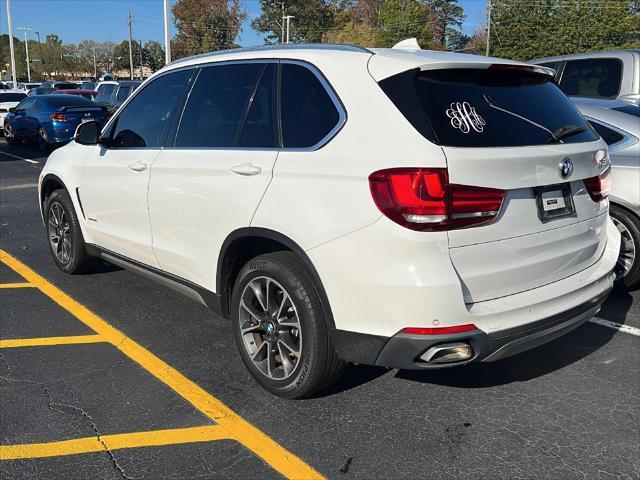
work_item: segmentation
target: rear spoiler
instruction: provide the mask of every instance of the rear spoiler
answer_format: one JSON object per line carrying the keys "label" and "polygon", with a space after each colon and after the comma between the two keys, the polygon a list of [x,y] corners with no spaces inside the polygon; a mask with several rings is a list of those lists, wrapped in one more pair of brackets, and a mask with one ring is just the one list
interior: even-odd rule
{"label": "rear spoiler", "polygon": [[457,54],[446,52],[435,52],[423,50],[414,51],[390,50],[378,50],[369,60],[368,67],[370,75],[378,82],[395,75],[410,70],[419,69],[423,71],[446,69],[477,69],[484,70],[488,69],[529,72],[554,78],[555,70],[542,66],[495,58],[464,54]]}
{"label": "rear spoiler", "polygon": [[63,113],[83,112],[92,111],[107,111],[106,107],[98,105],[93,106],[69,106],[63,107],[57,111]]}

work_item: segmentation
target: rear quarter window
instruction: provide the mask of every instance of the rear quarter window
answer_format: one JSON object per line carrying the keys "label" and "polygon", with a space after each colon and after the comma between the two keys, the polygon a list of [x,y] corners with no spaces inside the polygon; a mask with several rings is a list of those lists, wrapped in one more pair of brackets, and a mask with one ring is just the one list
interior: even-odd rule
{"label": "rear quarter window", "polygon": [[620,60],[612,58],[597,58],[595,59],[571,60],[566,63],[560,83],[560,87],[567,95],[572,96],[611,98],[615,98],[618,94],[620,90],[622,74],[622,64]]}
{"label": "rear quarter window", "polygon": [[412,125],[429,140],[439,145],[459,147],[506,147],[540,145],[550,142],[551,133],[565,126],[581,126],[585,131],[564,137],[562,143],[571,143],[593,141],[599,138],[575,106],[548,76],[525,71],[501,70],[457,69],[422,71],[415,69],[381,81],[380,86]]}

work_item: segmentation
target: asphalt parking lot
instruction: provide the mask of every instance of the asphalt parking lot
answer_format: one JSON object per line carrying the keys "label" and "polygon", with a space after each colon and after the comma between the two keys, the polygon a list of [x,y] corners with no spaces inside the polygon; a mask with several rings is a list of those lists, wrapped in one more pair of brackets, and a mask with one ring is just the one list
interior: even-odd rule
{"label": "asphalt parking lot", "polygon": [[272,396],[257,386],[239,359],[228,322],[176,293],[125,270],[105,264],[96,275],[68,276],[57,270],[49,254],[36,200],[36,181],[45,160],[33,147],[9,147],[0,137],[0,477],[9,479],[28,478],[174,478],[386,478],[635,479],[640,477],[640,292],[614,291],[596,320],[551,343],[499,363],[428,372],[411,372],[352,366],[341,383],[314,399],[292,402]]}

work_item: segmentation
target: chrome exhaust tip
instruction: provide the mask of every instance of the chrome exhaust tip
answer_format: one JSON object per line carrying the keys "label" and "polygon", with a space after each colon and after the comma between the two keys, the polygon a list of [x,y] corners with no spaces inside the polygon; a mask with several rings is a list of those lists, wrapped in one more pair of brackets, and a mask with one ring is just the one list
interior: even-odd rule
{"label": "chrome exhaust tip", "polygon": [[420,356],[420,359],[428,363],[451,363],[469,360],[473,355],[473,350],[471,346],[465,343],[459,342],[456,343],[442,344],[431,347]]}

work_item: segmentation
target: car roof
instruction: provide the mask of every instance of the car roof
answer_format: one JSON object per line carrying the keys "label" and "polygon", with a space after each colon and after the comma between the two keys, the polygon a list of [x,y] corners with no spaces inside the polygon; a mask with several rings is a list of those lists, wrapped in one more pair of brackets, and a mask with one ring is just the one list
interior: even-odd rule
{"label": "car roof", "polygon": [[0,90],[0,95],[5,94],[15,94],[17,93],[25,95],[27,94],[25,92],[21,90],[11,89],[8,89],[4,90]]}
{"label": "car roof", "polygon": [[[415,68],[460,68],[464,66],[470,68],[485,68],[494,63],[531,67],[531,65],[526,63],[490,57],[450,52],[422,50],[418,48],[375,48],[371,49],[349,44],[289,44],[287,45],[273,45],[225,50],[202,54],[177,60],[164,67],[160,72],[171,70],[177,68],[205,63],[235,60],[270,59],[279,58],[310,61],[322,58],[329,62],[339,56],[360,55],[372,57],[369,63],[369,68],[372,75],[378,81],[400,72]],[[554,75],[550,69],[545,69],[544,73]]]}
{"label": "car roof", "polygon": [[[630,133],[637,137],[640,137],[640,122],[638,122],[638,117],[616,109],[622,107],[634,106],[627,102],[615,100],[608,100],[590,99],[571,97],[571,99],[575,104],[583,115],[608,124]],[[640,106],[636,108],[640,109]]]}
{"label": "car roof", "polygon": [[51,93],[54,94],[93,94],[98,93],[94,90],[86,89],[60,89],[53,92]]}
{"label": "car roof", "polygon": [[536,58],[529,60],[530,63],[537,63],[557,61],[576,59],[582,59],[602,57],[636,55],[640,55],[640,49],[619,49],[615,50],[608,50],[596,52],[584,52],[580,53]]}

